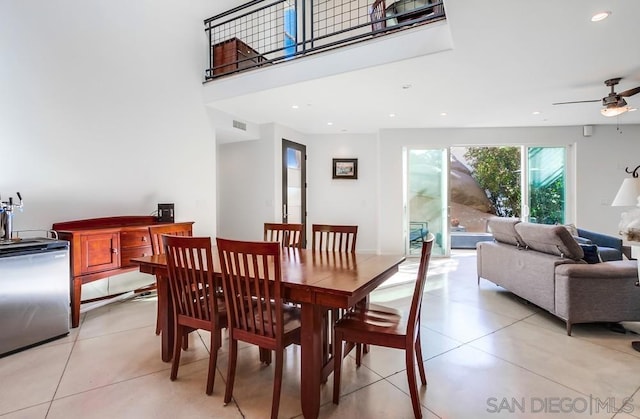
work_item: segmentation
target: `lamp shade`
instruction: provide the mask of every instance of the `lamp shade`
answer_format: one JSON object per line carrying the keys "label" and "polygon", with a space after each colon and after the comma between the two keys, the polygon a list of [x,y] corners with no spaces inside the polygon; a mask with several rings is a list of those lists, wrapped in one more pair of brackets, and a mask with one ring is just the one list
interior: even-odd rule
{"label": "lamp shade", "polygon": [[640,195],[640,178],[625,178],[616,195],[611,205],[614,206],[634,206],[638,205],[638,198]]}
{"label": "lamp shade", "polygon": [[603,116],[610,117],[617,116],[630,110],[630,106],[625,106],[619,107],[615,106],[617,107],[609,107],[601,109],[601,113]]}

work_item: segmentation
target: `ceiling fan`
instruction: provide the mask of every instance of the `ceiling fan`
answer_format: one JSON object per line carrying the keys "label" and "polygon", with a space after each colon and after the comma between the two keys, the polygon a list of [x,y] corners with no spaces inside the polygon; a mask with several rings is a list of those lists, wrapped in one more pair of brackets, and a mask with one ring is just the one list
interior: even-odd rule
{"label": "ceiling fan", "polygon": [[631,109],[624,98],[632,96],[640,92],[640,86],[618,93],[614,92],[614,86],[618,84],[621,78],[613,78],[605,81],[605,85],[610,87],[611,91],[608,95],[601,99],[578,101],[563,102],[553,103],[552,105],[572,104],[577,103],[597,102],[601,101],[604,107],[601,111],[602,115],[610,117],[611,116],[616,116],[628,111]]}

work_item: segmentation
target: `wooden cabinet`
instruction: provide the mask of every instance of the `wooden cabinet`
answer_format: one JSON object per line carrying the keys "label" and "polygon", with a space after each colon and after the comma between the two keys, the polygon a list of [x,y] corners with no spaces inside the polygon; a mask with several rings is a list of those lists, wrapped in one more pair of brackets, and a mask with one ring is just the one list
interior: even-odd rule
{"label": "wooden cabinet", "polygon": [[59,239],[70,241],[71,279],[71,299],[72,327],[77,327],[79,323],[80,306],[82,302],[81,295],[81,285],[87,283],[131,271],[137,270],[138,266],[130,262],[131,258],[152,255],[152,250],[149,232],[149,226],[161,224],[185,224],[191,228],[193,222],[173,223],[160,223],[154,216],[122,216],[91,219],[54,223],[52,229],[58,233]]}
{"label": "wooden cabinet", "polygon": [[[120,262],[118,251],[119,247],[119,237],[117,233],[108,233],[79,234],[80,246],[79,252],[80,260],[80,274],[87,274],[107,270],[118,269]],[[61,234],[60,239],[70,240],[62,235]]]}
{"label": "wooden cabinet", "polygon": [[233,38],[212,46],[213,68],[213,75],[219,75],[257,66],[266,61],[264,57],[257,51],[237,38]]}

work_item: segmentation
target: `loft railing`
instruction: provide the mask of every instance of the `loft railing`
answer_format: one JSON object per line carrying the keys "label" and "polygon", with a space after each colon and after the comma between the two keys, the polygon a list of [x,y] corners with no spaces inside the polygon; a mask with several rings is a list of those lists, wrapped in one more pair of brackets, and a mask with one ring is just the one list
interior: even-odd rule
{"label": "loft railing", "polygon": [[274,0],[254,0],[208,19],[204,22],[209,44],[209,61],[205,73],[205,81],[251,69],[276,64],[318,52],[329,50],[409,28],[441,20],[446,18],[442,0]]}

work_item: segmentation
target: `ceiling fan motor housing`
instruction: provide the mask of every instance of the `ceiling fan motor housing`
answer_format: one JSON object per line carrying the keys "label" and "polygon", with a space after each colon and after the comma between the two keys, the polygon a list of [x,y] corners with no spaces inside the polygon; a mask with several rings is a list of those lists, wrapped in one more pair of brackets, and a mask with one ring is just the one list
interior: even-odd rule
{"label": "ceiling fan motor housing", "polygon": [[602,99],[603,106],[608,107],[621,107],[626,106],[627,103],[624,98],[620,97],[619,95],[614,93],[610,93],[610,94]]}

